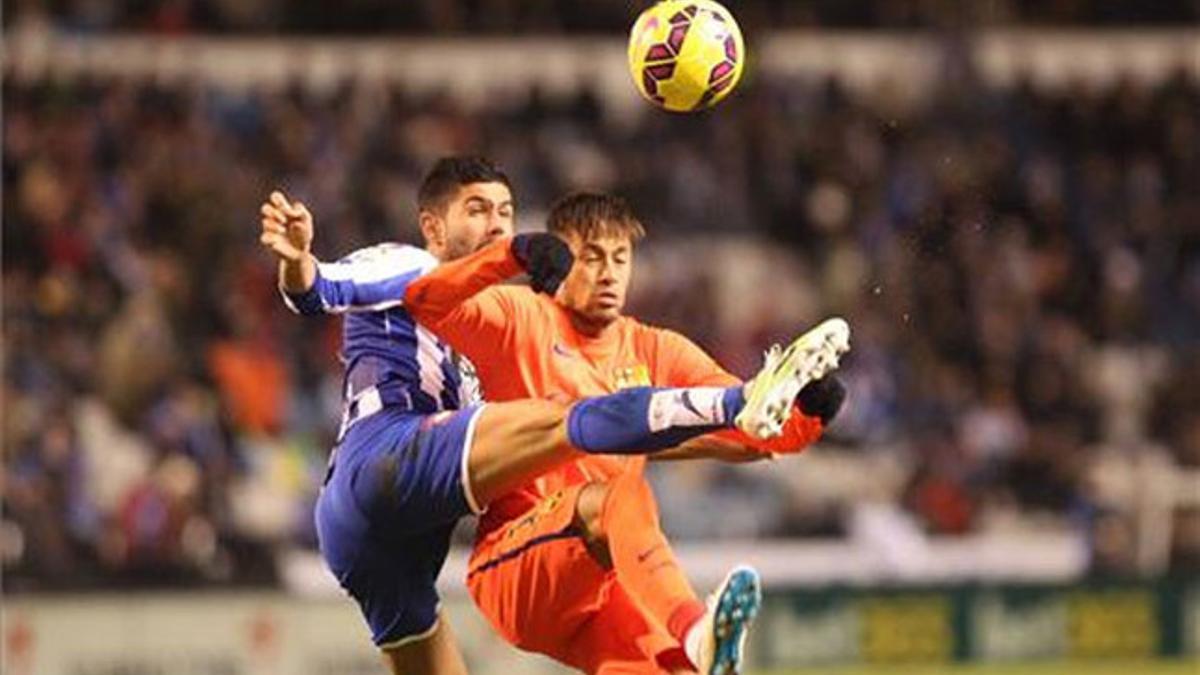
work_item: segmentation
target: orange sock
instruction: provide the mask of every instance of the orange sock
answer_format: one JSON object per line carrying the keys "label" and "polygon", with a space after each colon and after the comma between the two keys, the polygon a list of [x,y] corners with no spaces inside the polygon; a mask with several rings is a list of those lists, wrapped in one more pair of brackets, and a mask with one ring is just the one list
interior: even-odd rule
{"label": "orange sock", "polygon": [[705,613],[705,605],[699,600],[687,579],[661,529],[653,494],[640,471],[625,471],[610,482],[602,513],[602,526],[607,536],[609,550],[617,577],[629,595],[682,644],[687,631]]}

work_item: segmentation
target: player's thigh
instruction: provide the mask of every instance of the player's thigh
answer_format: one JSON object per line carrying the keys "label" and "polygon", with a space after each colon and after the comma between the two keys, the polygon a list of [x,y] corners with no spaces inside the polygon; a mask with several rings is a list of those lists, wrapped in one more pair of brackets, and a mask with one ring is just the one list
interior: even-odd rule
{"label": "player's thigh", "polygon": [[[449,548],[451,532],[458,519],[471,511],[463,480],[463,460],[478,408],[425,417],[385,409],[355,424],[338,447],[317,503],[315,517],[321,554],[342,587],[357,602],[376,645],[388,653],[427,640],[437,634],[439,598],[435,586]],[[418,658],[425,646],[409,650]],[[440,645],[444,637],[426,645]]]}
{"label": "player's thigh", "polygon": [[592,613],[589,620],[564,643],[558,647],[562,653],[570,656],[569,665],[591,675],[645,675],[670,672],[662,667],[656,657],[658,653],[674,647],[674,642],[663,642],[646,615],[621,600],[613,602],[610,598],[618,584],[611,580],[603,583],[602,602]]}
{"label": "player's thigh", "polygon": [[575,518],[575,503],[583,486],[577,485],[547,497],[525,514],[478,541],[470,559],[467,586],[481,612],[504,638],[515,645],[558,658],[555,647],[563,643],[587,620],[598,602],[598,593],[608,573],[593,560],[573,523]]}
{"label": "player's thigh", "polygon": [[581,456],[569,443],[567,431],[567,405],[549,401],[529,399],[502,403],[490,403],[484,406],[474,429],[466,465],[470,491],[481,506],[543,474]]}
{"label": "player's thigh", "polygon": [[454,524],[463,517],[481,511],[471,492],[466,472],[468,451],[483,409],[474,407],[423,416],[410,415],[385,417],[386,411],[377,414],[352,427],[339,449],[328,484],[340,483],[351,493],[354,506],[362,512],[381,536],[412,536],[428,530]]}
{"label": "player's thigh", "polygon": [[434,675],[467,675],[467,669],[456,640],[444,613],[439,612],[438,621],[433,631],[427,636],[391,646],[382,649],[385,661],[389,666],[393,675],[427,674]]}
{"label": "player's thigh", "polygon": [[597,609],[591,621],[575,637],[569,647],[573,651],[589,654],[589,665],[583,669],[590,673],[660,673],[669,672],[660,660],[667,652],[680,649],[679,643],[627,594],[619,582],[613,579],[605,587],[604,601]]}
{"label": "player's thigh", "polygon": [[436,581],[447,554],[452,530],[449,526],[422,536],[389,541],[369,534],[357,541],[335,544],[328,540],[341,536],[336,523],[320,521],[322,555],[341,586],[355,601],[369,629],[372,642],[380,648],[386,650],[424,639],[434,634],[438,625],[440,600],[436,587]]}
{"label": "player's thigh", "polygon": [[335,472],[318,497],[315,518],[321,555],[340,585],[357,603],[376,645],[384,647],[429,634],[436,622],[439,600],[435,584],[448,551],[453,524],[445,524],[414,535],[402,536],[369,518],[357,507],[346,471],[339,475]]}

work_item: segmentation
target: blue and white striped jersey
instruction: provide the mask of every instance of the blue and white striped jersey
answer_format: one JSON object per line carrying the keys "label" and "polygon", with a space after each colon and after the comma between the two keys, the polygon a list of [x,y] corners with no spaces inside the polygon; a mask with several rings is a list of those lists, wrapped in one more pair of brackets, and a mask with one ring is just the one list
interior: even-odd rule
{"label": "blue and white striped jersey", "polygon": [[425,250],[405,244],[385,243],[356,251],[334,263],[319,263],[315,285],[305,294],[283,293],[286,304],[295,312],[307,315],[330,313],[344,314],[342,359],[345,365],[344,394],[347,413],[343,423],[368,411],[356,409],[361,406],[374,410],[379,406],[404,405],[415,412],[428,413],[453,409],[476,402],[478,395],[477,383],[463,378],[448,346],[415,322],[403,306],[403,296],[408,284],[437,265],[437,259]]}

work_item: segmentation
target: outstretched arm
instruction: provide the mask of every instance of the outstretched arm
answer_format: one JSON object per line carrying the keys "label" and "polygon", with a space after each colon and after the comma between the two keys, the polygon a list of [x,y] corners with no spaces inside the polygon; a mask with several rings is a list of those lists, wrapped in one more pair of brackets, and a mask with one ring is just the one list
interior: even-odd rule
{"label": "outstretched arm", "polygon": [[414,247],[395,244],[384,244],[360,250],[334,263],[320,263],[310,252],[314,229],[312,215],[300,201],[292,202],[281,192],[275,190],[261,208],[261,244],[279,258],[279,287],[289,308],[298,313],[306,315],[355,311],[377,311],[402,304],[405,291],[412,281],[435,266],[436,261],[429,253]]}
{"label": "outstretched arm", "polygon": [[519,361],[520,355],[516,348],[527,322],[521,318],[529,309],[532,295],[493,285],[526,270],[534,290],[553,293],[569,271],[573,261],[569,248],[555,236],[543,233],[521,235],[496,241],[461,259],[444,263],[413,282],[404,295],[405,308],[418,322],[475,364],[485,382],[498,370],[509,370]]}
{"label": "outstretched arm", "polygon": [[410,285],[405,292],[404,299],[407,309],[419,322],[431,326],[439,324],[482,290],[524,272],[528,272],[533,290],[553,294],[571,268],[573,258],[567,245],[553,235],[538,233],[502,238],[465,257],[444,263]]}
{"label": "outstretched arm", "polygon": [[303,203],[299,201],[292,202],[279,190],[272,192],[267,201],[260,207],[261,223],[260,243],[279,258],[279,287],[288,293],[301,294],[313,287],[317,273],[317,263],[310,251],[313,238],[313,218]]}
{"label": "outstretched arm", "polygon": [[460,259],[443,263],[408,286],[404,294],[405,305],[410,313],[419,323],[429,326],[435,326],[483,289],[506,280],[521,273],[522,269],[511,250],[511,238],[506,237],[492,243],[473,253]]}

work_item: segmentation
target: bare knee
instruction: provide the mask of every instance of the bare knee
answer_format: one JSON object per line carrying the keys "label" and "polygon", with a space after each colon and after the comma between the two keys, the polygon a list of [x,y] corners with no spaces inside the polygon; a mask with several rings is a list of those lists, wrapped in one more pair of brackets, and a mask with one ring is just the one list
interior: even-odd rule
{"label": "bare knee", "polygon": [[603,509],[609,490],[609,484],[598,482],[589,482],[581,491],[576,504],[576,517],[585,534],[590,538],[599,539],[605,538],[602,523]]}
{"label": "bare knee", "polygon": [[590,553],[602,566],[611,567],[611,557],[608,550],[608,539],[603,523],[604,505],[608,495],[609,487],[608,483],[590,482],[582,489],[576,504],[574,523],[576,528],[582,535]]}

